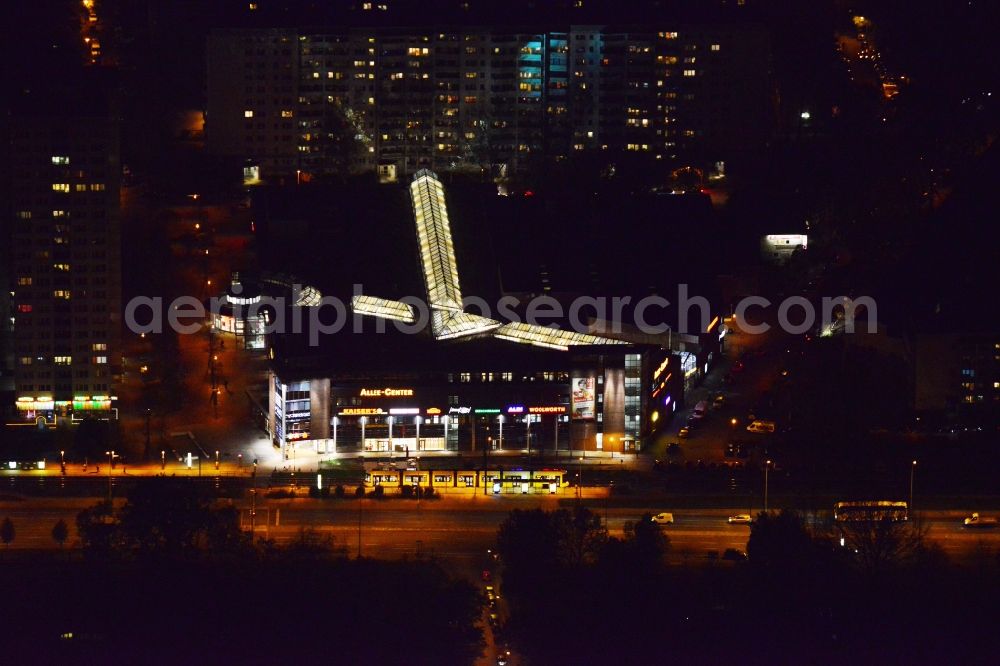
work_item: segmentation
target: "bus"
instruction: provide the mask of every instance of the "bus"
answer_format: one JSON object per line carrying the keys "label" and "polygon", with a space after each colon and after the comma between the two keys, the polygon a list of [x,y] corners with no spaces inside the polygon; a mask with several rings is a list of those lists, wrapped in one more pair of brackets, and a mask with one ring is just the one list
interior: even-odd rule
{"label": "bus", "polygon": [[908,506],[906,502],[881,500],[883,501],[859,501],[837,502],[834,507],[834,518],[836,522],[859,521],[879,521],[887,519],[894,522],[908,520]]}

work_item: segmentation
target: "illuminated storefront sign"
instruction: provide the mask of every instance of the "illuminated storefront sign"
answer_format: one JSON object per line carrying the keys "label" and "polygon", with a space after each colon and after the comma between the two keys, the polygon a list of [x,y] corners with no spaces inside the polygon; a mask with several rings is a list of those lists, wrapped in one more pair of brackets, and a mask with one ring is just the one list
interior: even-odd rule
{"label": "illuminated storefront sign", "polygon": [[519,414],[524,412],[525,410],[524,406],[520,405],[514,405],[512,406],[508,406],[506,410],[508,414]]}
{"label": "illuminated storefront sign", "polygon": [[479,414],[500,414],[502,411],[498,408],[478,408],[474,410],[474,413]]}
{"label": "illuminated storefront sign", "polygon": [[596,407],[595,382],[594,377],[574,377],[571,384],[572,394],[572,414],[574,419],[585,420],[594,419]]}
{"label": "illuminated storefront sign", "polygon": [[469,414],[471,411],[471,407],[451,407],[449,410],[449,414]]}
{"label": "illuminated storefront sign", "polygon": [[389,408],[389,414],[394,415],[416,415],[420,412],[419,408]]}
{"label": "illuminated storefront sign", "polygon": [[426,413],[429,415],[440,415],[442,412],[440,408],[433,407],[426,409]]}
{"label": "illuminated storefront sign", "polygon": [[111,410],[111,400],[105,400],[89,399],[79,400],[75,399],[72,403],[73,409],[77,411]]}
{"label": "illuminated storefront sign", "polygon": [[24,397],[16,399],[16,406],[18,410],[52,410],[55,408],[55,404],[52,399],[47,397],[41,398],[22,398]]}
{"label": "illuminated storefront sign", "polygon": [[670,357],[669,356],[663,360],[663,361],[659,366],[654,373],[653,377],[654,381],[665,371],[668,366],[670,361]]}
{"label": "illuminated storefront sign", "polygon": [[528,412],[534,414],[562,414],[566,412],[566,407],[562,405],[554,405],[552,406],[532,406],[528,408]]}
{"label": "illuminated storefront sign", "polygon": [[362,388],[359,395],[362,397],[412,397],[415,391],[411,388]]}
{"label": "illuminated storefront sign", "polygon": [[344,416],[357,416],[380,415],[385,413],[382,408],[347,408],[339,412],[339,415]]}

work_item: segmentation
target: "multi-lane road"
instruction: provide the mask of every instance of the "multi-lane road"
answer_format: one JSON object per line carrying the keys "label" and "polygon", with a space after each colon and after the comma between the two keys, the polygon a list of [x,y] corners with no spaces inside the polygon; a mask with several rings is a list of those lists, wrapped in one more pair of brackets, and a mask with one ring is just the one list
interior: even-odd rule
{"label": "multi-lane road", "polygon": [[[271,538],[280,544],[295,540],[302,528],[315,530],[356,555],[359,544],[363,556],[392,558],[425,554],[468,565],[478,561],[494,543],[497,529],[511,508],[552,508],[569,505],[564,501],[548,497],[478,497],[417,502],[410,500],[262,500],[256,504],[255,528],[258,536]],[[669,506],[605,507],[596,499],[589,507],[605,520],[611,535],[622,535],[626,522],[637,520],[642,514],[672,511],[676,523],[663,528],[670,538],[672,558],[678,561],[709,558],[730,548],[745,550],[749,527],[727,524],[727,516],[746,512],[743,507],[674,509]],[[96,500],[83,498],[30,498],[17,501],[0,499],[0,518],[10,517],[17,531],[10,548],[57,548],[50,532],[59,519],[65,520],[70,532],[66,547],[78,545],[74,519],[79,511]],[[929,511],[918,514],[927,528],[927,538],[939,544],[950,556],[958,558],[976,552],[981,542],[994,549],[1000,547],[1000,529],[970,530],[962,526],[963,511]],[[249,502],[238,501],[242,524],[249,530]],[[820,530],[828,516],[814,518]]]}

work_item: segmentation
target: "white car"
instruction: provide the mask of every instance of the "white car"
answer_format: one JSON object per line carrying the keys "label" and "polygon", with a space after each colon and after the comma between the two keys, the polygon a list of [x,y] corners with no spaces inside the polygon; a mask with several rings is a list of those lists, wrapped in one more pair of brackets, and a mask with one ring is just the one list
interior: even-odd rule
{"label": "white car", "polygon": [[751,515],[747,514],[736,514],[728,517],[727,522],[730,524],[748,524],[752,523],[752,519]]}
{"label": "white car", "polygon": [[775,432],[775,425],[773,421],[755,420],[747,426],[746,430],[749,432],[756,433],[771,434]]}
{"label": "white car", "polygon": [[674,524],[674,519],[673,514],[668,512],[662,512],[652,516],[651,521],[657,524]]}

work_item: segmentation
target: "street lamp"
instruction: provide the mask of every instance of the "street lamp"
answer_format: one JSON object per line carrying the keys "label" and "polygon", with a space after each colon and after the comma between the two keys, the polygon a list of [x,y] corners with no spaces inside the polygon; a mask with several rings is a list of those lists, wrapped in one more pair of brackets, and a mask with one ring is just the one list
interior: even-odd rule
{"label": "street lamp", "polygon": [[917,461],[915,459],[911,461],[910,476],[909,503],[909,509],[912,513],[913,509],[914,483],[915,469],[917,465]]}
{"label": "street lamp", "polygon": [[764,489],[764,514],[768,513],[768,474],[769,468],[771,464],[771,460],[765,460]]}
{"label": "street lamp", "polygon": [[393,431],[394,417],[390,415],[387,417],[388,431],[389,449],[391,455],[394,452],[393,437]]}
{"label": "street lamp", "polygon": [[165,451],[161,449],[161,470],[165,470]]}
{"label": "street lamp", "polygon": [[503,416],[502,414],[498,416],[499,430],[499,437],[498,447],[501,451],[503,447],[503,424],[505,420],[504,414]]}
{"label": "street lamp", "polygon": [[218,470],[220,465],[219,452],[217,449],[215,452],[215,469]]}
{"label": "street lamp", "polygon": [[112,466],[115,455],[114,449],[106,452],[109,458],[108,473],[108,501],[110,505],[112,498]]}

